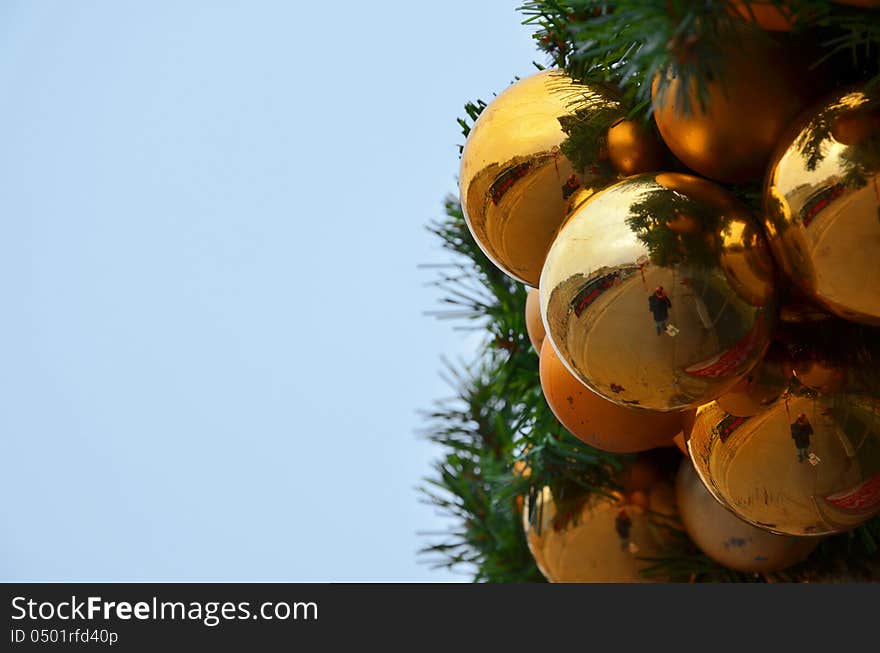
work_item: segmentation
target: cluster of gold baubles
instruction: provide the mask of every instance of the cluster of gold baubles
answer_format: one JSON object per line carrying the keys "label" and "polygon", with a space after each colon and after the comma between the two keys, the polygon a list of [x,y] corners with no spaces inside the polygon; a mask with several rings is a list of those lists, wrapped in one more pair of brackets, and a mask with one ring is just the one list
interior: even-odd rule
{"label": "cluster of gold baubles", "polygon": [[[796,361],[778,333],[820,320],[880,327],[880,102],[860,88],[837,89],[816,100],[817,83],[800,58],[778,49],[773,40],[738,40],[722,74],[708,84],[701,103],[695,88],[680,89],[680,80],[660,72],[652,83],[655,129],[630,119],[613,90],[580,84],[554,69],[515,82],[483,111],[464,145],[460,175],[461,202],[468,226],[484,253],[504,272],[530,287],[526,315],[529,340],[540,355],[540,381],[546,400],[561,424],[584,442],[610,452],[637,452],[684,442],[693,464],[684,462],[672,505],[692,538],[707,555],[733,569],[767,572],[801,560],[823,536],[849,530],[880,512],[880,384],[850,383],[851,369],[818,357]],[[525,510],[530,546],[542,571],[552,580],[631,578],[639,569],[630,548],[649,554],[663,543],[645,516],[659,512],[647,505],[629,505],[625,496],[592,500],[561,517],[547,488]],[[565,153],[572,121],[605,121],[591,161],[571,161]],[[607,546],[607,561],[577,557],[581,544],[613,537],[625,511],[632,545]],[[755,215],[721,184],[764,181],[763,213]],[[776,2],[762,8],[751,17],[768,29],[788,30]],[[576,526],[560,530],[560,520]]]}

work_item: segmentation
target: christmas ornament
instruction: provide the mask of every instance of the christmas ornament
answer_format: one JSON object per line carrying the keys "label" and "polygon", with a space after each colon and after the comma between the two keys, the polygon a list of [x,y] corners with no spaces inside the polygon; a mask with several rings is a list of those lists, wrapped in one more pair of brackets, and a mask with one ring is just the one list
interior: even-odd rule
{"label": "christmas ornament", "polygon": [[664,147],[649,126],[635,120],[622,120],[610,128],[607,135],[607,145],[609,160],[616,171],[625,176],[653,171],[661,169],[664,157]]}
{"label": "christmas ornament", "polygon": [[797,537],[777,535],[744,522],[717,501],[706,489],[694,470],[689,460],[684,460],[680,466],[675,485],[676,502],[682,523],[691,539],[703,553],[723,566],[742,572],[765,573],[779,571],[806,558],[819,543],[820,538]]}
{"label": "christmas ornament", "polygon": [[643,582],[647,580],[640,572],[653,563],[641,559],[661,556],[668,541],[667,529],[674,514],[674,494],[669,484],[659,483],[643,494],[648,508],[628,501],[618,493],[612,498],[596,495],[584,500],[556,502],[549,489],[545,487],[536,496],[532,513],[531,502],[527,501],[523,513],[523,523],[528,545],[542,574],[551,582]]}
{"label": "christmas ornament", "polygon": [[777,2],[754,0],[746,2],[739,0],[734,0],[733,5],[738,14],[747,21],[755,23],[767,31],[790,31],[793,25],[791,21],[792,11],[788,6]]}
{"label": "christmas ornament", "polygon": [[718,397],[717,402],[728,413],[738,416],[751,416],[757,414],[782,395],[788,387],[793,371],[793,364],[786,348],[779,344],[773,344],[768,350],[761,362],[726,393]]}
{"label": "christmas ornament", "polygon": [[784,138],[770,166],[765,192],[765,226],[773,253],[787,275],[802,291],[844,319],[871,324],[880,323],[880,218],[880,101],[873,100],[860,90],[837,94],[809,111]]}
{"label": "christmas ornament", "polygon": [[540,356],[540,380],[545,399],[556,417],[567,430],[584,442],[599,449],[614,452],[637,452],[670,444],[673,438],[682,428],[681,416],[677,413],[656,413],[624,407],[611,402],[593,392],[579,381],[561,362],[549,341],[545,339]]}
{"label": "christmas ornament", "polygon": [[536,353],[540,354],[542,345],[546,334],[542,320],[540,310],[539,295],[537,290],[532,288],[528,292],[525,307],[525,317],[527,333],[530,341]]}
{"label": "christmas ornament", "polygon": [[[468,137],[463,151],[460,172],[460,196],[467,223],[482,250],[505,273],[526,284],[536,288],[546,252],[557,229],[566,216],[570,197],[579,188],[599,189],[612,181],[613,169],[601,158],[608,154],[595,147],[599,137],[622,113],[618,102],[608,91],[578,84],[559,71],[547,70],[522,79],[504,91],[483,110]],[[596,148],[592,157],[580,145]],[[592,138],[592,128],[603,126]],[[573,161],[566,153],[578,156]]]}
{"label": "christmas ornament", "polygon": [[652,173],[631,177],[595,195],[574,212],[558,234],[545,262],[540,285],[541,309],[551,344],[567,368],[584,384],[610,401],[624,406],[660,411],[678,411],[705,403],[726,392],[762,358],[775,320],[776,305],[772,261],[759,228],[737,202],[719,186],[693,176],[674,173]]}
{"label": "christmas ornament", "polygon": [[688,446],[697,472],[709,491],[743,520],[771,532],[793,535],[825,535],[849,530],[880,512],[880,400],[872,396],[841,391],[824,395],[801,385],[789,392],[761,413],[752,417],[734,417],[715,403],[700,407],[689,437]]}
{"label": "christmas ornament", "polygon": [[724,48],[722,67],[715,78],[705,83],[705,106],[701,102],[696,79],[692,78],[687,89],[682,87],[683,82],[671,72],[655,76],[652,86],[652,100],[656,123],[666,145],[686,165],[702,175],[725,182],[744,182],[762,178],[768,161],[783,132],[804,104],[809,88],[803,79],[807,76],[796,67],[799,57],[773,43],[770,39],[759,39],[745,31],[728,34],[729,46]]}

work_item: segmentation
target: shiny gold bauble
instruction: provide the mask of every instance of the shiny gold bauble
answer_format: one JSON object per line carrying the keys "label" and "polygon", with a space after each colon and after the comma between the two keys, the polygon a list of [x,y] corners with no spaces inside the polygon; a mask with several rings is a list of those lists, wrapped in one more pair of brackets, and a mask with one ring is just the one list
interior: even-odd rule
{"label": "shiny gold bauble", "polygon": [[640,558],[661,557],[668,543],[668,526],[675,513],[673,489],[667,484],[660,483],[643,492],[638,503],[646,501],[648,507],[627,501],[621,496],[610,498],[598,495],[569,507],[561,514],[548,487],[537,495],[533,522],[529,519],[530,507],[527,501],[523,511],[523,523],[529,548],[541,573],[551,582],[644,582],[650,580],[640,572],[654,563]]}
{"label": "shiny gold bauble", "polygon": [[[656,75],[652,85],[652,99],[656,123],[667,146],[687,166],[706,177],[727,182],[745,182],[763,178],[766,165],[782,134],[792,119],[802,108],[808,92],[803,73],[795,68],[798,58],[782,48],[746,35],[730,35],[730,46],[724,48],[722,68],[716,78],[705,83],[706,99],[705,107],[700,103],[696,79],[692,79],[687,89],[680,88],[683,82],[671,73]],[[682,102],[684,94],[688,103]]]}
{"label": "shiny gold bauble", "polygon": [[745,418],[729,415],[715,403],[700,408],[688,442],[692,461],[706,488],[740,518],[765,530],[787,535],[827,535],[852,529],[880,512],[880,400],[871,396],[842,392],[822,394],[799,386],[757,415]]}
{"label": "shiny gold bauble", "polygon": [[787,390],[793,371],[793,363],[786,349],[779,344],[770,348],[758,365],[726,393],[717,398],[717,403],[728,413],[738,416],[751,416],[759,413],[781,396]]}
{"label": "shiny gold bauble", "polygon": [[[775,320],[776,302],[772,261],[759,226],[725,190],[706,180],[675,173],[653,173],[628,178],[588,199],[562,227],[547,257],[540,284],[541,308],[549,341],[565,365],[578,379],[598,394],[622,406],[659,411],[678,411],[704,404],[727,391],[762,358]],[[648,299],[661,286],[671,302],[664,325],[661,304]],[[670,226],[682,220],[697,227],[683,232]]]}
{"label": "shiny gold bauble", "polygon": [[797,537],[777,535],[744,522],[720,503],[708,492],[696,473],[690,461],[686,459],[681,464],[676,480],[676,501],[680,517],[686,531],[692,540],[703,553],[723,566],[742,572],[767,573],[781,570],[803,560],[820,543],[820,538]]}
{"label": "shiny gold bauble", "polygon": [[602,450],[621,453],[642,451],[670,444],[673,438],[682,428],[681,416],[677,413],[656,413],[619,406],[596,394],[584,385],[563,365],[549,342],[545,338],[540,357],[540,380],[545,399],[556,417],[566,429],[585,443]]}
{"label": "shiny gold bauble", "polygon": [[791,9],[784,5],[767,1],[756,1],[744,2],[740,0],[734,0],[733,4],[736,11],[744,20],[755,23],[764,29],[770,31],[790,31],[793,26],[791,19],[792,15]]}
{"label": "shiny gold bauble", "polygon": [[873,102],[861,91],[840,93],[807,112],[784,138],[770,165],[765,192],[765,227],[774,255],[789,278],[806,294],[845,320],[880,325],[880,200],[880,102]]}
{"label": "shiny gold bauble", "polygon": [[525,307],[525,317],[527,333],[530,341],[536,353],[540,354],[542,345],[546,334],[542,320],[540,310],[539,294],[537,289],[531,288],[528,292]]}
{"label": "shiny gold bauble", "polygon": [[570,197],[575,189],[603,187],[609,183],[612,172],[609,166],[595,162],[578,171],[560,149],[568,138],[560,121],[575,115],[581,120],[589,120],[591,112],[617,111],[618,103],[606,91],[578,84],[559,71],[549,70],[532,75],[517,82],[500,94],[484,109],[467,138],[462,156],[460,174],[460,196],[467,223],[479,246],[498,267],[512,277],[532,287],[537,286],[544,257],[557,229],[566,216]]}
{"label": "shiny gold bauble", "polygon": [[622,120],[610,128],[607,135],[607,147],[609,160],[616,171],[626,176],[653,171],[661,169],[664,157],[664,147],[650,127],[642,122],[631,120]]}

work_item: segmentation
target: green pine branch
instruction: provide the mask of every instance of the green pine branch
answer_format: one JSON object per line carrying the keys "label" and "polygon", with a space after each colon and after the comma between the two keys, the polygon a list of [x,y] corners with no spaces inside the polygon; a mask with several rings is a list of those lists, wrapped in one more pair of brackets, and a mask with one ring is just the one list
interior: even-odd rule
{"label": "green pine branch", "polygon": [[[450,530],[433,534],[421,553],[429,564],[469,573],[478,582],[534,582],[543,580],[528,550],[522,526],[521,502],[534,506],[537,492],[548,485],[561,507],[574,506],[593,495],[620,491],[618,480],[634,456],[601,452],[576,439],[559,424],[543,397],[538,376],[538,360],[526,335],[524,314],[526,289],[496,268],[474,242],[457,199],[450,197],[445,201],[445,215],[427,226],[453,260],[433,269],[436,275],[431,285],[442,295],[441,307],[429,314],[486,334],[473,364],[445,365],[444,376],[455,394],[425,413],[425,436],[442,447],[443,455],[421,488],[423,499],[451,518]],[[627,116],[650,115],[650,83],[659,72],[668,70],[697,85],[698,99],[705,98],[705,84],[723,74],[722,43],[738,30],[751,30],[754,38],[772,38],[733,11],[733,2],[685,0],[624,0],[612,3],[583,0],[530,0],[520,7],[526,23],[534,26],[536,43],[553,64],[583,82],[615,88]],[[663,556],[647,560],[646,577],[698,582],[826,582],[880,578],[880,521],[880,516],[849,532],[825,539],[805,561],[780,573],[765,576],[739,573],[722,567],[701,553],[678,523],[666,523],[673,542]],[[880,13],[814,0],[775,3],[791,9],[792,39],[808,33],[821,48],[816,63],[823,62],[841,83],[860,80],[870,87],[880,82]],[[588,121],[575,114],[565,125],[568,147],[586,163],[593,161],[606,129],[619,115]],[[754,184],[727,188],[756,211],[761,208],[761,189]],[[465,105],[465,117],[458,120],[465,139],[487,103],[479,100]],[[859,326],[859,338],[868,343],[880,343],[880,336]],[[865,348],[872,368],[880,347]]]}

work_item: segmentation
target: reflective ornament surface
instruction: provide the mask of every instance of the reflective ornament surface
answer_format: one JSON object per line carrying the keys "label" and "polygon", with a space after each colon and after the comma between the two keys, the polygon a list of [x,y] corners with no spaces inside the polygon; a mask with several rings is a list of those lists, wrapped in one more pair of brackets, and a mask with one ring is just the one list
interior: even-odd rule
{"label": "reflective ornament surface", "polygon": [[[559,71],[547,70],[520,80],[500,94],[484,109],[468,136],[462,156],[460,172],[460,197],[467,224],[482,250],[504,272],[527,285],[537,287],[544,258],[555,234],[570,208],[569,201],[575,190],[602,188],[612,181],[615,174],[607,161],[607,153],[597,149],[591,160],[572,161],[564,152],[577,145],[568,139],[575,128],[581,133],[591,120],[611,124],[611,117],[622,113],[617,100],[603,90],[578,84]],[[598,139],[591,138],[588,143],[594,146]]]}
{"label": "reflective ornament surface", "polygon": [[774,255],[787,275],[802,291],[844,319],[880,325],[880,201],[880,103],[859,91],[840,94],[811,110],[784,139],[770,166],[765,192],[765,227]]}
{"label": "reflective ornament surface", "polygon": [[638,452],[671,444],[674,436],[682,430],[682,419],[680,413],[657,413],[620,406],[598,395],[584,385],[562,364],[550,343],[545,340],[542,348],[539,368],[541,387],[547,402],[556,417],[567,430],[584,442],[601,450],[622,453]]}
{"label": "reflective ornament surface", "polygon": [[807,75],[799,67],[802,58],[767,39],[762,40],[746,32],[726,35],[731,45],[723,50],[723,67],[714,79],[706,83],[706,103],[701,105],[696,81],[692,79],[688,87],[684,89],[682,80],[670,73],[655,76],[652,86],[652,99],[656,123],[666,145],[689,168],[709,178],[727,182],[744,182],[763,178],[767,163],[789,123],[802,109],[811,89],[804,79]]}
{"label": "reflective ornament surface", "polygon": [[699,409],[688,443],[695,469],[710,492],[742,519],[756,526],[776,533],[794,535],[825,535],[849,530],[880,512],[880,401],[872,396],[845,392],[821,394],[802,386],[781,398],[762,413],[752,417],[732,416],[714,402]]}
{"label": "reflective ornament surface", "polygon": [[665,149],[649,125],[633,120],[622,120],[610,128],[607,135],[607,146],[609,160],[616,171],[625,176],[653,171],[661,169],[664,157]]}
{"label": "reflective ornament surface", "polygon": [[793,363],[785,347],[774,343],[769,349],[759,364],[726,393],[718,397],[717,402],[726,412],[739,416],[752,416],[762,411],[786,391],[793,373]]}
{"label": "reflective ornament surface", "polygon": [[540,311],[539,295],[537,289],[531,288],[528,292],[525,307],[525,317],[527,333],[530,341],[536,353],[540,354],[542,345],[546,335]]}
{"label": "reflective ornament surface", "polygon": [[726,392],[762,358],[775,321],[776,305],[773,264],[759,226],[725,190],[706,180],[675,173],[653,173],[629,178],[593,196],[577,209],[560,231],[547,257],[540,284],[541,309],[548,339],[567,368],[590,389],[619,405],[658,411],[678,411],[703,404]]}
{"label": "reflective ornament surface", "polygon": [[527,500],[523,512],[523,524],[529,548],[542,574],[551,582],[643,582],[651,580],[639,572],[654,563],[640,559],[662,556],[667,543],[669,519],[675,514],[673,489],[667,484],[659,483],[649,489],[632,493],[635,502],[620,493],[613,498],[594,496],[585,501],[574,502],[573,506],[557,505],[548,487],[536,495],[534,521],[529,519],[531,503]]}
{"label": "reflective ornament surface", "polygon": [[685,459],[680,466],[675,487],[678,511],[686,532],[703,553],[723,566],[743,572],[767,573],[781,570],[803,560],[820,542],[821,538],[784,536],[772,533],[749,524],[737,517],[710,494],[696,473],[690,461]]}

